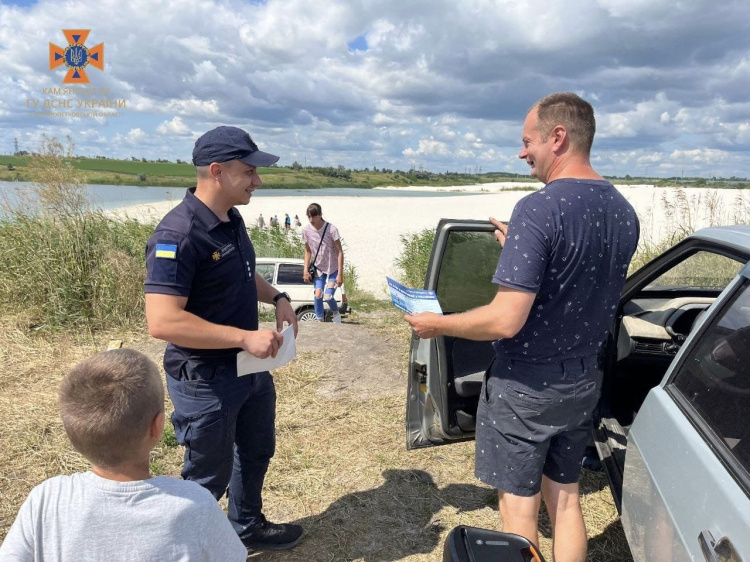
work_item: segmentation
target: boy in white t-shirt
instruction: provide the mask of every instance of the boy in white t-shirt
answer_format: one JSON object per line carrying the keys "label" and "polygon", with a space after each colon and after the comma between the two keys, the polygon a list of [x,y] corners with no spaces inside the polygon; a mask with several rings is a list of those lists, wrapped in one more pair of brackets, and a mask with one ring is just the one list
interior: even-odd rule
{"label": "boy in white t-shirt", "polygon": [[101,353],[78,364],[62,382],[59,393],[60,412],[66,432],[72,444],[91,464],[91,471],[50,478],[34,488],[22,506],[0,549],[0,561],[152,560],[170,561],[245,561],[247,551],[212,495],[196,483],[163,476],[150,477],[149,469],[150,451],[161,439],[164,423],[164,388],[156,365],[141,353],[126,348]]}

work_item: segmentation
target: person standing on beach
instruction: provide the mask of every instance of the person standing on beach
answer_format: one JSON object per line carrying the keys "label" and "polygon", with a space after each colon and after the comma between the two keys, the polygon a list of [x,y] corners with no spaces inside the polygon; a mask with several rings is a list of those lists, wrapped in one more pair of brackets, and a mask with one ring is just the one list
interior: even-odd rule
{"label": "person standing on beach", "polygon": [[301,227],[301,222],[298,216],[299,215],[295,215],[294,222],[294,228]]}
{"label": "person standing on beach", "polygon": [[289,213],[285,213],[285,220],[284,222],[286,235],[290,232],[291,228],[291,219],[288,214]]}
{"label": "person standing on beach", "polygon": [[265,221],[263,217],[262,213],[260,213],[257,222],[257,228],[259,229],[263,229],[265,226]]}
{"label": "person standing on beach", "polygon": [[592,430],[592,415],[599,398],[602,373],[598,358],[607,340],[629,263],[638,242],[639,222],[632,207],[611,183],[603,179],[590,165],[590,152],[596,127],[592,105],[572,93],[556,93],[539,100],[528,112],[523,129],[523,146],[518,156],[531,166],[531,175],[547,185],[519,201],[507,226],[491,218],[503,248],[493,281],[499,285],[497,294],[490,304],[464,313],[445,316],[423,313],[404,317],[422,339],[445,335],[474,340],[494,340],[496,354],[483,382],[476,423],[476,477],[498,489],[500,512],[504,531],[522,535],[538,545],[538,512],[543,498],[552,524],[555,562],[584,562],[588,545],[579,497],[580,462]]}
{"label": "person standing on beach", "polygon": [[[219,499],[228,493],[228,515],[235,532],[249,550],[286,549],[297,545],[304,531],[300,525],[270,523],[263,514],[261,493],[267,468],[275,449],[275,414],[276,392],[270,372],[237,373],[237,352],[244,350],[259,358],[275,357],[284,340],[280,332],[285,322],[293,326],[296,338],[297,320],[288,295],[277,290],[255,271],[256,256],[242,218],[235,206],[248,204],[254,191],[262,185],[256,167],[273,165],[279,157],[261,151],[246,132],[234,127],[219,127],[204,134],[194,143],[193,160],[197,173],[197,187],[188,190],[183,201],[163,218],[147,244],[145,296],[146,314],[150,335],[169,342],[163,358],[168,391],[175,408],[172,420],[178,442],[185,447],[183,479],[197,482]],[[258,329],[258,301],[275,305],[276,330]]]}
{"label": "person standing on beach", "polygon": [[[332,224],[323,220],[321,205],[312,202],[307,209],[307,216],[310,223],[302,230],[301,239],[305,243],[304,264],[304,281],[307,283],[314,282],[314,309],[318,321],[324,321],[325,315],[323,300],[329,305],[333,316],[333,322],[341,324],[341,317],[335,297],[335,290],[343,284],[343,277],[344,256],[338,229]],[[314,277],[309,271],[311,264],[315,271]]]}

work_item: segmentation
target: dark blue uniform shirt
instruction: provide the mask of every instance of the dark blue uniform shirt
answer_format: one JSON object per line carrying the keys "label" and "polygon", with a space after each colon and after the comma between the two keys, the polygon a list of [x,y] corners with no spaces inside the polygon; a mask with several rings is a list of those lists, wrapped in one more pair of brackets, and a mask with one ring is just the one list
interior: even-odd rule
{"label": "dark blue uniform shirt", "polygon": [[609,181],[559,179],[520,200],[515,207],[510,221],[506,240],[493,281],[500,285],[537,294],[527,321],[515,338],[499,340],[495,345],[497,351],[515,360],[537,363],[547,363],[592,356],[597,354],[610,329],[631,258],[636,248],[639,234],[639,223],[633,208]]}
{"label": "dark blue uniform shirt", "polygon": [[[213,323],[251,330],[258,330],[257,287],[255,281],[255,252],[239,212],[233,208],[229,211],[229,222],[223,222],[202,202],[195,196],[193,188],[188,190],[183,201],[163,218],[147,244],[146,253],[147,273],[144,292],[188,297],[185,310]],[[199,377],[204,363],[208,372],[215,373],[218,365],[225,374],[236,376],[236,354],[240,349],[201,350],[182,347],[170,343],[165,353],[164,364],[166,372],[177,379]]]}

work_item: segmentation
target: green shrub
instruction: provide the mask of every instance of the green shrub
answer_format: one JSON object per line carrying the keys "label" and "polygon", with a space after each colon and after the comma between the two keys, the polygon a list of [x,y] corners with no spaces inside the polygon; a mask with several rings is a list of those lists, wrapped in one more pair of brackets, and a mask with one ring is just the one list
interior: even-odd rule
{"label": "green shrub", "polygon": [[396,263],[402,274],[400,281],[406,286],[414,288],[424,288],[425,279],[436,231],[432,229],[425,229],[420,232],[401,235],[401,240],[403,248],[400,256],[396,259]]}
{"label": "green shrub", "polygon": [[298,235],[294,233],[285,234],[285,231],[279,228],[269,228],[259,229],[256,226],[246,229],[255,249],[256,256],[263,257],[304,258],[304,244]]}

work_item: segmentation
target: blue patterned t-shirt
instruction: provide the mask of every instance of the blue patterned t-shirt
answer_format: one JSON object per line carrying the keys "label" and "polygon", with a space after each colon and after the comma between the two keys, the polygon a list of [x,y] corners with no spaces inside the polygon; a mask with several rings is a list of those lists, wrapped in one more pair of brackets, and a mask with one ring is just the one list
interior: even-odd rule
{"label": "blue patterned t-shirt", "polygon": [[525,325],[515,337],[498,341],[495,349],[512,359],[537,363],[556,362],[569,359],[596,355],[609,332],[627,273],[627,269],[638,242],[639,223],[634,209],[610,182],[599,180],[559,179],[517,202],[510,220],[506,241],[492,282],[507,287],[537,294]]}

